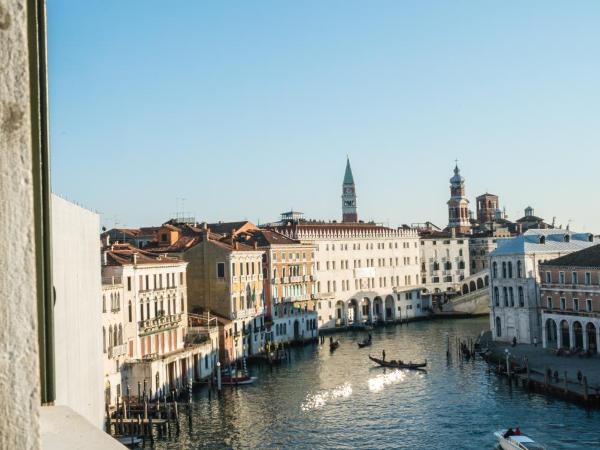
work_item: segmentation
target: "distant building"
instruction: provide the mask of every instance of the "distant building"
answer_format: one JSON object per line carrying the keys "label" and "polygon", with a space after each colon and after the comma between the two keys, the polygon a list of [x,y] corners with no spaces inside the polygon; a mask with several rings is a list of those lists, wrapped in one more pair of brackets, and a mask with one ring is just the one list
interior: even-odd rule
{"label": "distant building", "polygon": [[345,223],[305,221],[278,223],[267,226],[287,237],[314,246],[317,284],[315,293],[319,328],[332,328],[369,322],[390,321],[421,315],[430,307],[429,299],[421,298],[420,279],[419,236],[415,229],[407,228],[394,229],[371,223]]}
{"label": "distant building", "polygon": [[458,234],[465,234],[471,232],[471,223],[469,209],[469,201],[466,196],[465,189],[465,180],[460,174],[460,170],[456,164],[454,171],[454,175],[450,180],[450,187],[451,197],[447,203],[448,207],[449,222],[447,228],[451,230],[453,229]]}
{"label": "distant building", "polygon": [[461,281],[470,275],[469,250],[469,237],[447,232],[433,231],[420,231],[420,240],[421,282],[422,292],[431,295],[436,304],[444,303],[447,297],[462,293],[460,287]]}
{"label": "distant building", "polygon": [[543,230],[531,229],[524,234],[516,237],[498,240],[498,248],[492,252],[490,257],[491,277],[490,289],[491,305],[490,320],[494,340],[510,341],[515,337],[519,343],[532,343],[535,337],[541,342],[542,334],[539,285],[539,263],[586,248],[593,245],[593,235],[584,233],[573,233],[566,230]]}
{"label": "distant building", "polygon": [[356,195],[356,190],[349,159],[348,158],[343,182],[342,207],[343,217],[342,222],[347,223],[354,223],[358,222]]}
{"label": "distant building", "polygon": [[550,229],[555,227],[546,223],[543,218],[537,217],[534,213],[534,209],[529,205],[525,210],[525,215],[521,218],[516,221],[517,229],[518,234],[523,233],[530,229]]}
{"label": "distant building", "polygon": [[579,349],[588,350],[595,354],[599,352],[600,332],[600,245],[595,245],[585,249],[554,259],[541,263],[539,267],[539,275],[541,279],[540,293],[542,313],[542,339],[544,348],[552,348]]}
{"label": "distant building", "polygon": [[477,220],[479,224],[482,224],[492,222],[497,218],[497,214],[499,211],[499,200],[498,196],[492,194],[486,193],[481,195],[476,198],[477,212]]}
{"label": "distant building", "polygon": [[108,235],[111,243],[126,243],[131,244],[138,248],[143,248],[156,239],[156,232],[158,231],[158,227],[144,227],[140,228],[114,228],[102,233],[101,239],[105,240]]}

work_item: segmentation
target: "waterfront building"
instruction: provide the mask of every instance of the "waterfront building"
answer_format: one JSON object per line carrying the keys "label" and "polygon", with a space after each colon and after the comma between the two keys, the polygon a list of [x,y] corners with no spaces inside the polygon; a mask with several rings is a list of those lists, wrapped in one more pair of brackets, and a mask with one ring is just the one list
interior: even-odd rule
{"label": "waterfront building", "polygon": [[163,225],[157,233],[158,239],[147,248],[155,252],[178,256],[189,264],[187,268],[188,284],[188,303],[191,312],[196,313],[210,312],[233,322],[233,360],[261,352],[265,343],[264,318],[263,270],[262,269],[264,250],[258,248],[257,243],[245,243],[245,232],[257,227],[249,222],[234,222],[197,225],[171,222]]}
{"label": "waterfront building", "polygon": [[490,322],[494,340],[510,341],[515,337],[519,343],[532,343],[535,337],[541,342],[542,334],[539,286],[539,263],[592,246],[594,239],[590,233],[573,233],[567,230],[537,229],[530,229],[526,233],[512,238],[498,239],[497,249],[492,252],[490,258],[491,277],[490,290],[491,305]]}
{"label": "waterfront building", "polygon": [[139,228],[115,228],[105,231],[101,234],[101,238],[104,242],[108,236],[111,243],[127,243],[139,248],[144,248],[151,242],[156,241],[156,234],[159,228],[157,227],[143,227]]}
{"label": "waterfront building", "polygon": [[461,282],[470,275],[469,252],[469,236],[457,235],[453,231],[448,232],[429,230],[419,230],[420,241],[421,287],[423,293],[431,295],[433,303],[439,304],[444,303],[447,298],[461,293]]}
{"label": "waterfront building", "polygon": [[367,322],[391,321],[406,317],[407,310],[402,308],[402,300],[418,299],[414,313],[423,314],[430,306],[428,299],[421,298],[420,279],[419,238],[417,231],[411,228],[394,229],[372,223],[343,223],[300,220],[296,222],[287,221],[269,225],[270,228],[290,238],[315,246],[316,286],[315,297],[319,328],[331,328]]}
{"label": "waterfront building", "polygon": [[457,234],[465,234],[471,232],[471,219],[469,209],[469,201],[466,196],[465,187],[465,180],[460,174],[460,170],[456,164],[454,171],[454,175],[450,180],[450,188],[451,196],[447,203],[449,220],[448,227],[449,230],[454,229]]}
{"label": "waterfront building", "polygon": [[[264,251],[262,268],[263,272],[265,307],[266,340],[287,343],[293,341],[303,341],[317,338],[316,289],[316,265],[314,261],[316,246],[309,243],[303,243],[285,236],[275,231],[256,228],[247,230],[236,235],[236,240],[256,247]],[[301,219],[302,213],[290,211],[281,215],[283,220]]]}
{"label": "waterfront building", "polygon": [[600,340],[600,245],[595,245],[585,249],[554,259],[540,263],[539,274],[541,281],[540,292],[542,327],[542,340],[544,348],[552,348],[579,349],[588,350],[595,354],[599,352],[598,344]]}
{"label": "waterfront building", "polygon": [[[103,339],[103,349],[105,356],[105,400],[112,405],[121,395],[137,395],[137,384],[148,385],[147,393],[168,393],[172,390],[186,385],[190,381],[207,376],[213,368],[218,350],[218,336],[216,327],[203,329],[203,339],[188,332],[186,262],[163,254],[157,254],[138,249],[130,244],[111,244],[107,241],[102,253],[103,303],[104,316]],[[203,345],[193,345],[201,341]]]}

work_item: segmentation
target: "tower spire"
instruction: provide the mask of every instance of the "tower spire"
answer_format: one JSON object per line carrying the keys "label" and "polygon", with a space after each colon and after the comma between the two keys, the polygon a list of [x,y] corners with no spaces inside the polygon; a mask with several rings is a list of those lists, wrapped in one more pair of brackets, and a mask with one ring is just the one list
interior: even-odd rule
{"label": "tower spire", "polygon": [[351,168],[349,158],[347,155],[347,162],[343,181],[342,204],[343,222],[358,222],[355,185]]}

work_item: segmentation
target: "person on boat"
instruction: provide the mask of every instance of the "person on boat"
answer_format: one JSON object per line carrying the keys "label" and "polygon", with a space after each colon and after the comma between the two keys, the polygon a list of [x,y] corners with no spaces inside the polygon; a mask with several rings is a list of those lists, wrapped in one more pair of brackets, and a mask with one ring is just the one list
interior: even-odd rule
{"label": "person on boat", "polygon": [[511,436],[515,435],[514,429],[510,428],[504,433],[503,437],[506,438],[510,437]]}
{"label": "person on boat", "polygon": [[577,377],[579,384],[582,384],[582,380],[583,376],[581,370],[578,370],[577,375]]}
{"label": "person on boat", "polygon": [[515,430],[515,434],[516,436],[520,436],[521,434],[520,428],[518,425]]}
{"label": "person on boat", "polygon": [[385,361],[385,359],[386,355],[385,350],[382,350],[382,360]]}
{"label": "person on boat", "polygon": [[516,336],[513,336],[512,342],[512,346],[515,347],[516,347],[517,343],[517,339]]}

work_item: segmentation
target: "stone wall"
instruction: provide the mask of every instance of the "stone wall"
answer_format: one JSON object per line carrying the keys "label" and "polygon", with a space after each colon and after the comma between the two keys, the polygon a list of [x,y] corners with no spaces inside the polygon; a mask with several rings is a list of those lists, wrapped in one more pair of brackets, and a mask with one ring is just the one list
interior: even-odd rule
{"label": "stone wall", "polygon": [[39,388],[35,260],[31,130],[27,28],[27,9],[25,0],[0,0],[0,228],[4,237],[0,240],[0,449],[34,449],[40,447],[39,418],[40,393]]}

